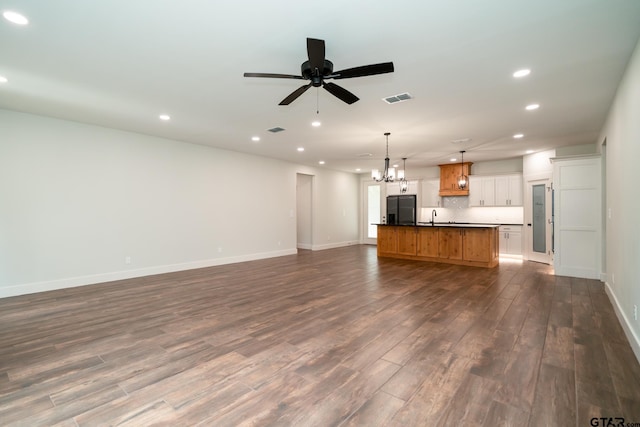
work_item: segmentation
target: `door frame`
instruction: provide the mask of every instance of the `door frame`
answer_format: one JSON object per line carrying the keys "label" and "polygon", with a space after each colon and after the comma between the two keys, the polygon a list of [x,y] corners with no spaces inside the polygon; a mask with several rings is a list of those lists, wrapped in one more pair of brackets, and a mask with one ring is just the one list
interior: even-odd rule
{"label": "door frame", "polygon": [[[553,265],[553,208],[552,173],[541,175],[533,177],[527,177],[525,182],[524,209],[524,259],[537,262]],[[545,185],[546,190],[545,195],[545,205],[546,243],[547,253],[543,254],[533,251],[533,207],[532,194],[533,196],[532,186],[541,184]]]}

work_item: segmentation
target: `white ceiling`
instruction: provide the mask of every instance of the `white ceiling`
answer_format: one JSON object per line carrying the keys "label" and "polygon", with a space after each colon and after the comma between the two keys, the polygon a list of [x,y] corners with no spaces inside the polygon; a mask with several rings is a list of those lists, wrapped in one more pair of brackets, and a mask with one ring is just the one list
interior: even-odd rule
{"label": "white ceiling", "polygon": [[[393,162],[408,156],[407,169],[446,162],[461,149],[466,149],[465,160],[478,161],[511,158],[523,155],[527,149],[538,150],[595,142],[627,63],[640,34],[640,0],[442,0],[350,1],[326,0],[316,3],[287,1],[135,0],[84,1],[0,0],[0,10],[15,10],[27,16],[31,23],[21,27],[0,18],[0,74],[9,80],[0,85],[0,108],[39,114],[292,161],[317,166],[320,159],[327,162],[323,167],[353,172],[381,167],[385,149],[384,132],[390,132],[389,149]],[[349,106],[322,89],[312,88],[287,107],[277,104],[303,81],[243,77],[244,72],[298,74],[306,55],[306,37],[325,39],[327,59],[333,61],[335,70],[388,61],[394,61],[395,73],[334,81],[358,96],[361,101]],[[409,91],[415,99],[391,106],[381,98]],[[530,77],[513,79],[512,72],[524,67],[532,69]],[[524,107],[533,102],[541,104],[539,111],[527,112]],[[287,130],[273,135],[266,130],[277,125]],[[172,116],[168,123],[157,119],[162,112]],[[470,142],[454,144],[450,141],[470,137]],[[321,120],[321,128],[310,127],[312,120]],[[511,136],[520,132],[526,136],[518,141]],[[262,138],[257,144],[250,139],[255,134]]]}

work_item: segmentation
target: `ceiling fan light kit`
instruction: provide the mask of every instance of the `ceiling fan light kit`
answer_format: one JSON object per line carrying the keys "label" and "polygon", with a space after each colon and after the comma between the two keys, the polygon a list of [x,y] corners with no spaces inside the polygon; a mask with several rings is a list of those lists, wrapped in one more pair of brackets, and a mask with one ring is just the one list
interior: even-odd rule
{"label": "ceiling fan light kit", "polygon": [[280,102],[279,105],[288,105],[299,97],[311,87],[322,87],[330,93],[349,105],[356,102],[360,99],[351,92],[332,82],[325,82],[325,80],[332,79],[342,79],[368,76],[393,72],[394,67],[392,62],[381,63],[355,67],[333,72],[333,63],[325,58],[325,44],[324,40],[311,38],[307,38],[307,48],[308,60],[301,64],[301,75],[295,75],[268,73],[244,73],[244,77],[256,77],[306,80],[310,82],[302,86],[295,90]]}

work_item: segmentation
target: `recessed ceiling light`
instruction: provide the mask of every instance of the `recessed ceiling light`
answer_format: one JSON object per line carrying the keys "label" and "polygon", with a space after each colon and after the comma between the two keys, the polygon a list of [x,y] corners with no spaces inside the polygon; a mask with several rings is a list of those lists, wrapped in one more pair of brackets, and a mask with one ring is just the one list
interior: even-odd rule
{"label": "recessed ceiling light", "polygon": [[318,162],[320,165],[324,165],[325,163],[326,162],[322,160]]}
{"label": "recessed ceiling light", "polygon": [[392,165],[394,168],[398,168],[399,166],[399,164],[394,164]]}
{"label": "recessed ceiling light", "polygon": [[5,77],[1,75],[0,76],[0,83],[7,83],[8,81],[9,80]]}
{"label": "recessed ceiling light", "polygon": [[526,110],[530,110],[529,111],[538,109],[541,106],[538,104],[531,104],[526,106]]}
{"label": "recessed ceiling light", "polygon": [[166,114],[161,114],[160,116],[159,114],[159,119],[163,121],[168,121],[170,120],[170,116]]}
{"label": "recessed ceiling light", "polygon": [[455,162],[458,160],[455,158],[451,158],[450,160],[451,162]]}
{"label": "recessed ceiling light", "polygon": [[319,121],[314,121],[310,124],[314,127],[318,127],[321,126],[321,122]]}
{"label": "recessed ceiling light", "polygon": [[297,150],[299,152],[303,152],[305,149],[302,147],[298,147]]}
{"label": "recessed ceiling light", "polygon": [[356,172],[360,172],[361,170],[361,168],[356,168],[356,170],[355,168]]}
{"label": "recessed ceiling light", "polygon": [[526,154],[530,154],[534,153],[534,150],[528,150],[527,149]]}
{"label": "recessed ceiling light", "polygon": [[27,25],[29,21],[28,20],[25,16],[13,11],[7,11],[3,12],[3,17],[7,20],[17,25]]}
{"label": "recessed ceiling light", "polygon": [[513,138],[518,139],[520,139],[524,137],[524,134],[520,133],[516,133],[518,134],[515,134],[514,133]]}
{"label": "recessed ceiling light", "polygon": [[531,70],[529,69],[522,69],[513,73],[513,77],[518,78],[524,77],[529,75],[531,72]]}
{"label": "recessed ceiling light", "polygon": [[252,139],[252,141],[256,142],[260,141],[260,137],[256,136],[254,136],[250,139]]}

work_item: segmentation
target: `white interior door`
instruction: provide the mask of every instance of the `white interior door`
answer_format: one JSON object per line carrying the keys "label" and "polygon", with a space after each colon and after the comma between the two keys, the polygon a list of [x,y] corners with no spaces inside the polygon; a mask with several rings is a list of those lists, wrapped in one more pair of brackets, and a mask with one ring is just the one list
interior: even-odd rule
{"label": "white interior door", "polygon": [[382,223],[383,211],[384,205],[383,201],[385,196],[385,190],[381,184],[372,181],[363,183],[363,200],[364,206],[362,210],[363,214],[363,221],[362,219],[363,229],[362,233],[363,239],[363,243],[368,244],[377,244],[377,226],[372,224],[377,224]]}
{"label": "white interior door", "polygon": [[525,248],[526,258],[533,261],[549,264],[553,263],[553,208],[552,185],[551,178],[527,181],[527,191],[528,203],[526,203],[525,222],[525,228],[527,247]]}

